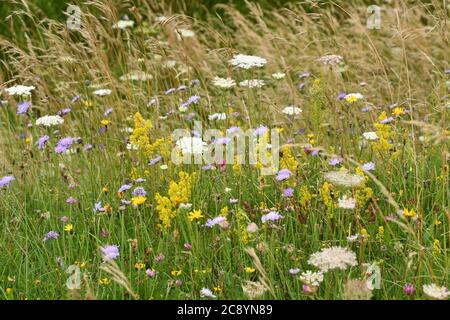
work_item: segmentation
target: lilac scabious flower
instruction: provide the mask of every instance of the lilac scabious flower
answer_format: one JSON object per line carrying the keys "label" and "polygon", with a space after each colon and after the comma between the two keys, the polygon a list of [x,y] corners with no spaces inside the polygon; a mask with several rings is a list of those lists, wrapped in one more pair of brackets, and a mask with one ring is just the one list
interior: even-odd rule
{"label": "lilac scabious flower", "polygon": [[105,209],[102,205],[101,201],[100,201],[94,204],[94,212],[104,212],[105,210]]}
{"label": "lilac scabious flower", "polygon": [[66,152],[71,146],[75,140],[75,139],[71,137],[67,137],[59,140],[56,147],[55,148],[55,152],[59,154]]}
{"label": "lilac scabious flower", "polygon": [[393,117],[389,117],[385,119],[380,121],[381,124],[387,124],[395,120],[394,119]]}
{"label": "lilac scabious flower", "polygon": [[293,197],[294,189],[289,187],[283,190],[282,198],[283,197]]}
{"label": "lilac scabious flower", "polygon": [[89,151],[93,148],[92,144],[86,144],[83,148],[83,150],[87,152],[88,151]]}
{"label": "lilac scabious flower", "polygon": [[165,90],[165,95],[168,95],[176,91],[176,88],[172,88],[168,89],[166,92]]}
{"label": "lilac scabious flower", "polygon": [[145,181],[145,179],[141,178],[137,178],[135,181],[136,183],[140,183]]}
{"label": "lilac scabious flower", "polygon": [[69,197],[66,201],[66,203],[70,204],[74,204],[77,203],[77,199],[76,199],[73,197]]}
{"label": "lilac scabious flower", "polygon": [[106,246],[101,248],[102,254],[103,254],[103,258],[106,263],[106,261],[115,260],[119,255],[119,249],[117,245],[108,245]]}
{"label": "lilac scabious flower", "polygon": [[187,89],[187,86],[183,84],[184,85],[180,85],[177,89],[179,91],[183,91]]}
{"label": "lilac scabious flower", "polygon": [[147,269],[146,271],[146,275],[151,278],[154,278],[156,275],[156,271],[152,269]]}
{"label": "lilac scabious flower", "polygon": [[297,87],[299,90],[303,90],[305,87],[306,85],[303,81],[301,84],[300,82],[297,86]]}
{"label": "lilac scabious flower", "polygon": [[143,187],[138,187],[133,190],[133,195],[134,197],[143,196],[145,197],[147,194]]}
{"label": "lilac scabious flower", "polygon": [[195,112],[192,112],[188,114],[185,119],[188,121],[191,121],[195,116]]}
{"label": "lilac scabious flower", "polygon": [[206,226],[211,228],[216,225],[226,220],[226,218],[221,216],[217,216],[219,217],[216,217],[212,219],[208,219],[205,225]]}
{"label": "lilac scabious flower", "polygon": [[297,274],[301,271],[300,268],[291,268],[289,271],[289,273],[293,275]]}
{"label": "lilac scabious flower", "polygon": [[202,169],[203,171],[207,171],[212,169],[212,164],[208,164],[202,167]]}
{"label": "lilac scabious flower", "polygon": [[61,109],[58,113],[58,115],[63,116],[71,112],[71,109],[69,108],[63,108],[65,109]]}
{"label": "lilac scabious flower", "polygon": [[119,188],[117,192],[120,193],[122,193],[127,190],[131,189],[132,185],[126,184],[123,185]]}
{"label": "lilac scabious flower", "polygon": [[267,214],[262,216],[261,219],[262,222],[265,223],[268,221],[276,221],[282,218],[283,216],[279,214],[279,213],[275,211],[272,211]]}
{"label": "lilac scabious flower", "polygon": [[5,176],[0,179],[0,188],[7,187],[11,184],[10,183],[14,180],[14,177],[12,176]]}
{"label": "lilac scabious flower", "polygon": [[55,231],[50,231],[44,236],[43,241],[44,242],[45,242],[51,239],[57,240],[59,236],[59,233]]}
{"label": "lilac scabious flower", "polygon": [[113,110],[113,108],[109,108],[104,112],[104,116],[108,116]]}
{"label": "lilac scabious flower", "polygon": [[293,173],[289,170],[287,169],[283,169],[279,171],[276,177],[277,182],[278,181],[282,181],[288,179],[289,179],[292,174]]}
{"label": "lilac scabious flower", "polygon": [[254,134],[257,136],[261,136],[265,134],[267,132],[268,128],[266,126],[262,125],[261,126],[256,129],[255,128]]}
{"label": "lilac scabious flower", "polygon": [[239,200],[234,198],[230,198],[229,200],[230,204],[234,204],[238,203]]}
{"label": "lilac scabious flower", "polygon": [[340,91],[337,97],[338,102],[339,101],[345,99],[346,95],[347,96],[346,92],[342,91]]}
{"label": "lilac scabious flower", "polygon": [[71,100],[72,104],[73,103],[79,100],[81,97],[80,95],[75,95]]}
{"label": "lilac scabious flower", "polygon": [[195,103],[194,104],[198,103],[198,102],[200,99],[200,97],[196,95],[192,96],[187,100],[188,105],[189,104]]}
{"label": "lilac scabious flower", "polygon": [[298,75],[298,76],[300,79],[309,77],[311,75],[310,72],[304,71],[306,72],[300,72]]}
{"label": "lilac scabious flower", "polygon": [[48,135],[44,135],[40,137],[37,142],[38,148],[39,149],[41,150],[44,149],[46,144],[49,139],[50,139]]}
{"label": "lilac scabious flower", "polygon": [[227,134],[232,134],[238,132],[240,129],[240,127],[234,126],[231,127],[227,129]]}
{"label": "lilac scabious flower", "polygon": [[23,114],[27,112],[31,106],[32,105],[30,101],[24,101],[26,102],[22,102],[17,105],[17,114]]}
{"label": "lilac scabious flower", "polygon": [[371,162],[367,162],[369,163],[365,163],[362,168],[365,171],[371,171],[375,169],[375,163]]}
{"label": "lilac scabious flower", "polygon": [[215,144],[225,144],[225,145],[229,143],[231,140],[231,138],[225,137],[219,137],[219,138],[215,140]]}
{"label": "lilac scabious flower", "polygon": [[334,158],[329,161],[329,165],[334,166],[335,166],[341,163],[342,160],[339,158]]}
{"label": "lilac scabious flower", "polygon": [[153,159],[151,159],[148,163],[148,165],[152,166],[153,165],[154,165],[162,160],[162,157],[160,156],[158,156]]}

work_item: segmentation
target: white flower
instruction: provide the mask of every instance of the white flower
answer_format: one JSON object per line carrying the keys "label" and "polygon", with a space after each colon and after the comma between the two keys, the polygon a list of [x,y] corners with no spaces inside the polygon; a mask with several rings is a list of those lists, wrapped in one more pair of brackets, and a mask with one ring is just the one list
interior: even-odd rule
{"label": "white flower", "polygon": [[42,117],[41,117],[36,120],[36,125],[40,126],[40,125],[48,127],[62,124],[63,122],[64,124],[64,119],[58,115],[51,116],[47,115]]}
{"label": "white flower", "polygon": [[363,136],[366,140],[377,140],[378,138],[377,134],[375,133],[377,132],[365,132],[364,131]]}
{"label": "white flower", "polygon": [[190,210],[192,207],[192,203],[180,203],[179,208],[179,209],[186,210]]}
{"label": "white flower", "polygon": [[426,295],[431,298],[441,300],[447,299],[450,295],[450,291],[445,287],[444,286],[440,287],[433,283],[428,285],[423,285],[423,290],[425,294]]}
{"label": "white flower", "polygon": [[27,96],[31,95],[31,91],[35,89],[35,87],[33,86],[16,85],[11,87],[5,89],[5,90],[8,94],[13,96],[16,95],[20,96],[27,95]]}
{"label": "white flower", "polygon": [[324,173],[324,178],[329,182],[336,185],[347,187],[357,187],[361,185],[364,181],[364,177],[361,176],[357,174],[353,174],[343,171],[332,171]]}
{"label": "white flower", "polygon": [[223,190],[228,193],[232,191],[232,189],[228,187],[227,187]]}
{"label": "white flower", "polygon": [[216,294],[215,296],[210,289],[206,288],[202,288],[200,291],[200,296],[203,297],[212,298],[216,298]]}
{"label": "white flower", "polygon": [[195,32],[191,31],[193,30],[185,29],[178,29],[177,32],[177,36],[178,40],[180,40],[184,38],[190,38],[195,37]]}
{"label": "white flower", "polygon": [[236,84],[235,80],[232,79],[228,77],[229,78],[224,78],[218,77],[216,76],[213,80],[212,82],[213,84],[214,85],[221,88],[231,88],[235,86]]}
{"label": "white flower", "polygon": [[103,96],[110,95],[112,91],[109,89],[98,89],[93,92],[93,94],[99,96]]}
{"label": "white flower", "polygon": [[240,82],[239,85],[242,87],[255,88],[260,88],[265,85],[264,80],[255,79],[251,79],[249,80],[245,80]]}
{"label": "white flower", "polygon": [[181,137],[176,143],[176,144],[181,150],[183,155],[190,154],[201,154],[205,151],[207,144],[201,138],[195,137]]}
{"label": "white flower", "polygon": [[358,93],[349,93],[344,97],[347,102],[352,103],[353,103],[360,100],[364,99],[364,96],[362,94]]}
{"label": "white flower", "polygon": [[285,114],[290,115],[297,115],[303,112],[303,110],[302,109],[297,107],[293,105],[292,105],[284,108],[282,112]]}
{"label": "white flower", "polygon": [[348,209],[354,209],[356,205],[356,200],[353,198],[347,198],[347,197],[345,194],[342,198],[338,199],[338,206],[339,208]]}
{"label": "white flower", "polygon": [[311,286],[318,287],[323,280],[323,274],[321,271],[317,272],[313,272],[309,270],[305,272],[303,272],[300,276],[300,280],[304,283]]}
{"label": "white flower", "polygon": [[129,150],[138,150],[139,148],[139,146],[134,144],[128,143],[126,147],[128,151]]}
{"label": "white flower", "polygon": [[318,61],[322,63],[322,64],[332,66],[332,67],[336,66],[342,62],[343,61],[343,57],[339,55],[326,55],[321,57],[316,61]]}
{"label": "white flower", "polygon": [[246,69],[250,69],[254,67],[263,67],[267,62],[266,58],[262,58],[257,56],[239,54],[237,55],[236,55],[231,59],[229,61],[230,64],[236,67]]}
{"label": "white flower", "polygon": [[225,120],[227,117],[228,116],[224,113],[215,113],[208,116],[209,121],[210,120]]}
{"label": "white flower", "polygon": [[160,166],[160,169],[163,170],[167,170],[168,169],[168,165],[163,164],[163,165]]}
{"label": "white flower", "polygon": [[351,243],[357,240],[359,236],[359,234],[357,233],[353,235],[347,237],[347,241]]}
{"label": "white flower", "polygon": [[259,229],[256,223],[252,222],[249,224],[248,224],[246,229],[248,233],[256,233],[258,230]]}
{"label": "white flower", "polygon": [[280,72],[276,72],[278,73],[273,73],[272,76],[274,79],[280,80],[278,79],[283,79],[286,75],[287,74]]}
{"label": "white flower", "polygon": [[349,249],[337,246],[322,249],[320,252],[313,253],[309,258],[308,263],[318,268],[323,272],[326,272],[330,270],[337,269],[346,270],[348,266],[357,266],[356,254]]}
{"label": "white flower", "polygon": [[173,68],[175,67],[177,62],[175,61],[177,60],[170,60],[166,61],[163,65],[163,67],[168,68]]}
{"label": "white flower", "polygon": [[276,221],[284,217],[278,213],[279,212],[273,211],[272,211],[267,214],[262,216],[261,219],[262,223],[266,223],[268,221]]}
{"label": "white flower", "polygon": [[115,28],[122,29],[129,28],[133,27],[135,22],[132,20],[120,20],[112,27]]}
{"label": "white flower", "polygon": [[121,81],[131,80],[132,81],[146,81],[154,78],[153,77],[153,76],[142,71],[134,71],[127,74],[123,75],[119,78]]}

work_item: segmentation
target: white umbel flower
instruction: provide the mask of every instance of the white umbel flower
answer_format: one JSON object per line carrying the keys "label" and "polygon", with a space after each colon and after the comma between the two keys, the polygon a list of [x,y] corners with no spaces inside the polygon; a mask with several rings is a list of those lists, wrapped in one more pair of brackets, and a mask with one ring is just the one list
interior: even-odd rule
{"label": "white umbel flower", "polygon": [[27,96],[31,95],[31,91],[35,89],[35,87],[34,86],[16,85],[11,87],[5,89],[5,90],[9,95],[14,96]]}
{"label": "white umbel flower", "polygon": [[309,258],[308,263],[318,268],[323,272],[335,269],[346,270],[350,266],[357,266],[356,254],[349,249],[337,246],[322,249],[320,252],[313,253]]}
{"label": "white umbel flower", "polygon": [[353,198],[346,198],[348,197],[344,195],[342,198],[338,199],[338,207],[344,209],[354,209],[356,206],[356,200]]}
{"label": "white umbel flower", "polygon": [[446,287],[442,286],[437,286],[435,283],[427,285],[423,285],[423,290],[425,294],[426,295],[431,298],[441,300],[447,299],[450,295],[450,292]]}
{"label": "white umbel flower", "polygon": [[121,29],[132,28],[134,26],[135,22],[132,20],[119,20],[114,26],[113,24],[113,28]]}
{"label": "white umbel flower", "polygon": [[214,86],[215,86],[226,89],[234,87],[236,84],[235,80],[234,80],[230,78],[224,78],[218,77],[216,76],[213,80],[212,82]]}
{"label": "white umbel flower", "polygon": [[333,67],[338,65],[343,61],[343,57],[339,55],[326,55],[321,57],[316,61],[318,61],[324,65]]}
{"label": "white umbel flower", "polygon": [[142,71],[134,71],[127,74],[121,76],[119,79],[122,81],[130,80],[131,81],[145,81],[153,79],[153,76]]}
{"label": "white umbel flower", "polygon": [[311,270],[307,270],[309,271],[303,272],[300,276],[300,280],[305,284],[313,286],[318,287],[323,280],[323,274],[321,271],[317,272],[312,272]]}
{"label": "white umbel flower", "polygon": [[249,80],[245,80],[240,82],[239,84],[241,87],[256,88],[260,88],[265,85],[264,80],[255,79],[251,79]]}
{"label": "white umbel flower", "polygon": [[191,30],[187,29],[179,29],[175,32],[177,32],[177,36],[178,40],[180,40],[186,38],[191,38],[195,37],[195,32]]}
{"label": "white umbel flower", "polygon": [[183,155],[190,154],[201,154],[206,150],[207,144],[201,138],[195,137],[183,137],[177,141],[176,144],[181,150]]}
{"label": "white umbel flower", "polygon": [[302,109],[297,107],[293,105],[292,105],[284,108],[282,112],[287,115],[297,115],[303,112],[303,110]]}
{"label": "white umbel flower", "polygon": [[378,138],[377,134],[375,133],[377,132],[365,132],[364,131],[363,136],[366,140],[374,141],[372,140],[377,140]]}
{"label": "white umbel flower", "polygon": [[283,79],[286,75],[287,74],[280,72],[276,72],[278,73],[273,73],[272,76],[273,78],[278,80]]}
{"label": "white umbel flower", "polygon": [[225,120],[227,117],[226,113],[215,113],[208,116],[209,121],[210,120]]}
{"label": "white umbel flower", "polygon": [[93,92],[94,95],[101,96],[105,96],[110,95],[112,91],[109,89],[98,89]]}
{"label": "white umbel flower", "polygon": [[335,185],[346,187],[357,187],[361,185],[364,181],[364,177],[360,176],[361,175],[349,173],[345,171],[332,171],[324,173],[324,178],[329,182]]}
{"label": "white umbel flower", "polygon": [[268,61],[264,58],[250,55],[238,54],[233,57],[233,58],[229,60],[229,63],[233,66],[240,68],[246,69],[250,69],[256,67],[263,67],[267,62]]}
{"label": "white umbel flower", "polygon": [[58,115],[48,116],[50,115],[46,115],[42,117],[41,117],[36,120],[36,125],[40,126],[44,126],[49,127],[59,125],[63,123],[64,123],[64,119],[60,116]]}
{"label": "white umbel flower", "polygon": [[216,298],[216,294],[215,296],[210,289],[206,288],[202,288],[200,291],[200,295],[201,297],[212,298]]}

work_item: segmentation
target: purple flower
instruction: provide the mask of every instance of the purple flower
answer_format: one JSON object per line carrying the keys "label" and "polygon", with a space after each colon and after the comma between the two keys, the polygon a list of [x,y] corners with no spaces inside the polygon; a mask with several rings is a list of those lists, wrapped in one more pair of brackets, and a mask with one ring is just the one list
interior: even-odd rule
{"label": "purple flower", "polygon": [[164,254],[160,253],[155,257],[155,259],[158,263],[164,260],[165,258]]}
{"label": "purple flower", "polygon": [[187,89],[187,86],[183,84],[184,85],[180,85],[177,89],[179,91],[183,91]]}
{"label": "purple flower", "polygon": [[185,250],[189,250],[188,251],[192,249],[192,245],[190,243],[186,243],[183,245]]}
{"label": "purple flower", "polygon": [[203,171],[207,171],[212,169],[212,164],[208,164],[202,167],[202,169]]}
{"label": "purple flower", "polygon": [[127,190],[131,189],[132,185],[126,184],[123,185],[119,188],[117,192],[120,193],[122,193]]}
{"label": "purple flower", "polygon": [[104,212],[105,210],[105,209],[102,205],[101,201],[100,201],[94,204],[94,212]]}
{"label": "purple flower", "polygon": [[176,88],[172,88],[168,89],[166,92],[165,90],[165,95],[168,95],[176,91]]}
{"label": "purple flower", "polygon": [[391,122],[395,120],[394,119],[393,117],[389,117],[379,122],[382,124],[386,124]]}
{"label": "purple flower", "polygon": [[12,176],[5,176],[0,179],[0,188],[7,187],[11,184],[10,183],[14,180],[14,177]]}
{"label": "purple flower", "polygon": [[106,263],[106,261],[115,260],[119,255],[119,249],[117,245],[108,245],[106,246],[101,248],[102,254],[103,254],[103,258]]}
{"label": "purple flower", "polygon": [[26,113],[31,106],[32,105],[31,102],[27,101],[23,102],[22,102],[17,105],[17,114],[22,114]]}
{"label": "purple flower", "polygon": [[216,225],[226,220],[226,218],[221,216],[217,216],[219,217],[216,217],[212,219],[208,219],[205,225],[206,226],[211,228]]}
{"label": "purple flower", "polygon": [[275,211],[272,211],[267,214],[262,216],[261,219],[262,223],[266,223],[268,221],[276,221],[282,218],[282,215]]}
{"label": "purple flower", "polygon": [[133,190],[133,195],[134,197],[143,196],[145,197],[147,194],[143,187],[138,187]]}
{"label": "purple flower", "polygon": [[200,81],[198,79],[194,79],[190,81],[190,86],[196,86],[200,84]]}
{"label": "purple flower", "polygon": [[75,95],[71,100],[72,104],[73,103],[79,100],[81,97],[80,95]]}
{"label": "purple flower", "polygon": [[367,162],[369,163],[365,163],[362,168],[365,171],[371,171],[375,169],[375,163],[371,162]]}
{"label": "purple flower", "polygon": [[73,143],[75,139],[71,137],[67,137],[59,140],[56,147],[55,148],[55,152],[59,154],[60,154],[66,151],[70,148]]}
{"label": "purple flower", "polygon": [[188,114],[185,119],[188,121],[190,121],[194,118],[195,114],[195,112],[192,112]]}
{"label": "purple flower", "polygon": [[63,108],[65,109],[61,109],[58,113],[58,115],[63,116],[71,112],[71,109],[69,108]]}
{"label": "purple flower", "polygon": [[137,178],[135,181],[136,183],[140,183],[145,181],[145,179],[141,178]]}
{"label": "purple flower", "polygon": [[448,70],[445,70],[445,74],[450,74],[450,69],[446,69]]}
{"label": "purple flower", "polygon": [[66,201],[66,203],[71,204],[75,204],[77,201],[78,200],[73,197],[69,197]]}
{"label": "purple flower", "polygon": [[153,98],[147,103],[147,107],[149,107],[157,103],[158,99],[157,101],[157,98]]}
{"label": "purple flower", "polygon": [[305,87],[306,85],[303,81],[301,84],[300,82],[297,86],[298,89],[303,90]]}
{"label": "purple flower", "polygon": [[86,144],[83,148],[83,150],[87,152],[88,151],[89,151],[93,148],[92,144]]}
{"label": "purple flower", "polygon": [[61,222],[65,223],[69,221],[70,220],[69,217],[65,216],[62,216],[60,219]]}
{"label": "purple flower", "polygon": [[403,290],[405,294],[406,295],[410,296],[414,294],[415,293],[415,289],[413,284],[410,284],[408,283],[404,285]]}
{"label": "purple flower", "polygon": [[151,159],[148,163],[148,165],[152,166],[153,165],[154,165],[162,160],[162,157],[160,156],[158,156],[153,159]]}
{"label": "purple flower", "polygon": [[347,95],[346,92],[342,91],[340,91],[337,97],[337,99],[338,101],[343,100],[346,96]]}
{"label": "purple flower", "polygon": [[329,161],[329,165],[334,166],[335,166],[341,163],[342,160],[339,158],[334,158]]}
{"label": "purple flower", "polygon": [[309,77],[311,75],[310,72],[304,71],[306,72],[300,72],[298,75],[298,76],[300,79]]}
{"label": "purple flower", "polygon": [[147,269],[146,271],[146,275],[151,278],[154,278],[156,275],[156,271],[155,271],[152,269]]}
{"label": "purple flower", "polygon": [[254,132],[255,135],[257,136],[261,136],[265,134],[267,132],[268,128],[265,126],[261,125],[261,126],[257,128]]}
{"label": "purple flower", "polygon": [[282,198],[283,197],[293,197],[294,189],[289,187],[283,190]]}
{"label": "purple flower", "polygon": [[289,170],[287,169],[283,169],[279,171],[276,177],[277,182],[278,181],[282,181],[288,179],[289,179],[292,174],[293,173]]}
{"label": "purple flower", "polygon": [[57,240],[59,236],[59,233],[55,231],[50,231],[44,236],[43,241],[44,242],[45,242],[51,239]]}
{"label": "purple flower", "polygon": [[44,149],[47,142],[50,139],[49,136],[45,135],[39,138],[37,142],[38,148],[39,149],[41,150]]}
{"label": "purple flower", "polygon": [[108,116],[113,110],[113,108],[109,108],[104,112],[104,116]]}
{"label": "purple flower", "polygon": [[215,144],[225,144],[225,145],[229,143],[231,140],[231,138],[225,137],[218,137],[220,138],[216,139]]}
{"label": "purple flower", "polygon": [[198,103],[198,102],[200,99],[200,97],[196,95],[192,96],[187,100],[188,105],[189,104],[195,103],[194,104]]}
{"label": "purple flower", "polygon": [[233,126],[229,128],[228,127],[227,132],[228,134],[232,134],[237,132],[241,129],[240,128],[236,126]]}

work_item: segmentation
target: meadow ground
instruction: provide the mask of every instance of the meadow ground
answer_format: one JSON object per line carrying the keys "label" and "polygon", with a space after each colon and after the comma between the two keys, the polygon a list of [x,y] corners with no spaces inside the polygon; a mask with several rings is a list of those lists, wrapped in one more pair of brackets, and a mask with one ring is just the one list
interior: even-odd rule
{"label": "meadow ground", "polygon": [[[219,5],[220,15],[210,13],[198,20],[149,1],[93,1],[72,10],[67,21],[47,19],[26,1],[3,19],[11,34],[0,38],[1,66],[0,91],[0,299],[448,299],[450,238],[448,122],[450,79],[448,8],[443,1],[386,1],[380,4],[380,18],[361,1],[320,4],[288,4],[283,8],[267,10],[250,1],[245,14],[228,5]],[[231,134],[248,130],[259,157],[253,164],[236,154],[231,160],[176,164],[177,156],[206,153],[204,149],[234,144]],[[180,138],[173,133],[184,128],[190,137]],[[215,138],[203,136],[207,129],[217,129]],[[268,151],[269,161],[261,158]]]}

